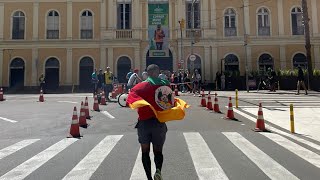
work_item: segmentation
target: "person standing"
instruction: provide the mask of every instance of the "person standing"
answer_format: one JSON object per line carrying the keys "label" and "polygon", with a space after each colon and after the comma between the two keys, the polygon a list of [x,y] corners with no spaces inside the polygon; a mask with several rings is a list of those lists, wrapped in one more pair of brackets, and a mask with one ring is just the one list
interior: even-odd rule
{"label": "person standing", "polygon": [[97,94],[98,82],[99,82],[97,74],[97,69],[94,69],[94,71],[91,76],[91,80],[93,85],[93,95]]}
{"label": "person standing", "polygon": [[140,82],[142,82],[142,81],[138,74],[139,72],[138,68],[137,70],[136,68],[133,73],[130,77],[127,84],[128,89],[130,89],[134,87],[134,86]]}
{"label": "person standing", "polygon": [[299,65],[298,70],[298,75],[297,90],[297,95],[301,94],[300,93],[300,88],[302,84],[302,88],[303,87],[305,91],[305,95],[306,95],[308,94],[307,89],[304,82],[304,74],[302,69]]}
{"label": "person standing", "polygon": [[142,72],[142,80],[144,81],[148,78],[148,74],[146,70]]}
{"label": "person standing", "polygon": [[201,97],[199,88],[200,86],[201,76],[197,69],[196,70],[195,68],[194,73],[192,77],[193,81],[193,92],[195,97],[196,95],[196,93],[199,92],[199,97],[200,95]]}
{"label": "person standing", "polygon": [[110,71],[110,67],[107,67],[105,73],[104,71],[105,83],[105,96],[107,101],[110,101],[109,97],[109,93],[113,90],[113,80],[114,76],[112,72]]}
{"label": "person standing", "polygon": [[225,76],[224,72],[222,72],[221,77],[221,90],[225,90]]}
{"label": "person standing", "polygon": [[98,75],[97,74],[98,78],[98,86],[99,90],[104,90],[105,82],[104,82],[105,80],[104,76],[103,71],[104,70],[100,69]]}
{"label": "person standing", "polygon": [[161,50],[163,49],[163,45],[165,34],[161,27],[161,24],[159,24],[158,23],[157,28],[154,33],[154,39],[156,43],[156,48],[157,50]]}
{"label": "person standing", "polygon": [[39,78],[40,90],[43,90],[43,94],[45,90],[45,77],[43,73],[42,73]]}
{"label": "person standing", "polygon": [[216,83],[216,90],[221,90],[221,75],[219,71],[217,71],[216,76],[216,81],[215,79]]}

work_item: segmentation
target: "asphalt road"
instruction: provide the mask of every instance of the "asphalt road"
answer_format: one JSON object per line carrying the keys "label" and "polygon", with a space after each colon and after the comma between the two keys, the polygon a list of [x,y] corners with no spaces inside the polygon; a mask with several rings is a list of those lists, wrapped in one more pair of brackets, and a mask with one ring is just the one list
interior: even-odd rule
{"label": "asphalt road", "polygon": [[[90,94],[54,94],[45,96],[45,103],[37,102],[39,95],[6,95],[6,101],[0,103],[0,179],[28,179],[32,180],[71,179],[127,180],[132,179],[146,179],[140,161],[136,131],[134,127],[137,117],[136,111],[126,108],[121,108],[116,102],[112,102],[105,106],[100,106],[101,112],[90,111],[92,119],[87,121],[89,125],[88,129],[81,128],[80,132],[83,137],[80,139],[66,138],[70,129],[73,106],[77,107],[79,116],[80,104],[88,95],[90,110],[93,102]],[[271,133],[262,133],[254,132],[255,124],[252,120],[253,116],[248,110],[240,108],[234,112],[239,121],[233,121],[224,119],[229,96],[234,96],[233,92],[219,92],[219,100],[220,108],[224,114],[217,114],[200,107],[200,98],[187,94],[179,96],[191,105],[184,120],[167,122],[168,132],[164,150],[163,178],[168,180],[221,179],[249,180],[264,179],[313,179],[318,180],[320,176],[320,143],[314,139],[299,135],[291,135],[287,129],[270,122],[278,130]],[[256,106],[259,102],[252,97],[268,96],[261,92],[245,96],[240,96],[240,106]],[[278,102],[265,102],[266,106],[279,106]],[[283,94],[271,94],[270,97],[283,96]],[[288,94],[288,98],[295,95]]]}

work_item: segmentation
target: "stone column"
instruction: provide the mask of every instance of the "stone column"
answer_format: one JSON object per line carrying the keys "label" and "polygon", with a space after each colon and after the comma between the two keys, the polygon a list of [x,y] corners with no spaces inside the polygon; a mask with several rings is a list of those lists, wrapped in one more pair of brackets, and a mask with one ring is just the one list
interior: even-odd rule
{"label": "stone column", "polygon": [[113,30],[114,24],[113,20],[115,15],[114,10],[115,9],[113,0],[108,0],[108,25],[107,29],[109,30]]}
{"label": "stone column", "polygon": [[286,69],[286,47],[284,45],[280,45],[280,65],[281,69]]}
{"label": "stone column", "polygon": [[33,5],[33,40],[38,40],[38,27],[39,21],[38,23],[39,15],[39,2],[34,2]]}
{"label": "stone column", "polygon": [[39,67],[39,63],[38,48],[32,48],[32,66],[31,70],[32,68],[31,77],[31,86],[38,86],[38,80],[39,72],[37,71],[40,71],[40,73],[45,73],[41,71],[44,69],[41,67]]}
{"label": "stone column", "polygon": [[107,22],[106,17],[106,0],[101,0],[100,11],[100,29],[101,39],[104,39],[104,34],[106,30],[106,20]]}
{"label": "stone column", "polygon": [[217,19],[216,14],[216,0],[210,0],[210,5],[211,9],[210,14],[211,12],[211,28],[216,28],[216,24],[217,22],[216,17]]}
{"label": "stone column", "polygon": [[283,0],[279,0],[277,1],[278,13],[278,24],[279,36],[285,35],[284,34],[284,24],[283,9]]}
{"label": "stone column", "polygon": [[173,25],[173,21],[175,21],[177,20],[172,17],[174,17],[172,11],[173,13],[173,9],[174,7],[172,5],[172,1],[169,0],[168,2],[169,6],[169,32],[170,40],[172,40],[173,33],[174,31],[173,32],[174,28]]}
{"label": "stone column", "polygon": [[318,25],[318,13],[317,4],[317,0],[311,0],[311,6],[312,16],[311,20],[312,18],[312,24],[313,34],[315,37],[315,35],[317,36],[319,32]]}
{"label": "stone column", "polygon": [[218,48],[216,47],[211,47],[211,57],[212,67],[211,74],[211,78],[214,82],[215,78],[215,75],[217,71],[221,71],[220,67],[221,67],[220,61],[221,62],[218,58]]}
{"label": "stone column", "polygon": [[73,16],[72,9],[73,11],[72,2],[73,1],[69,0],[67,2],[67,39],[71,40],[73,38],[72,35],[72,23],[73,25],[72,20]]}
{"label": "stone column", "polygon": [[76,83],[74,82],[73,81],[73,50],[72,48],[68,48],[67,51],[67,67],[66,82],[67,85],[72,85]]}
{"label": "stone column", "polygon": [[314,48],[314,68],[316,69],[320,69],[320,46],[319,45],[315,45]]}
{"label": "stone column", "polygon": [[112,47],[108,47],[108,62],[107,67],[108,65],[111,69],[111,71],[114,71],[113,54],[113,48]]}
{"label": "stone column", "polygon": [[106,47],[100,47],[100,68],[104,70],[106,69],[106,62],[107,56],[106,58],[107,52],[106,51]]}
{"label": "stone column", "polygon": [[205,29],[209,28],[209,4],[208,0],[203,0],[203,2],[202,0],[200,4],[201,10],[201,27]]}
{"label": "stone column", "polygon": [[134,67],[134,68],[138,68],[142,73],[143,71],[146,67],[141,65],[144,64],[140,61],[143,61],[140,59],[142,59],[140,55],[140,49],[139,47],[135,47],[134,50],[134,62],[132,62]]}
{"label": "stone column", "polygon": [[251,46],[248,45],[247,48],[247,59],[248,71],[250,72],[252,69],[252,50]]}
{"label": "stone column", "polygon": [[204,70],[203,72],[202,70],[202,75],[207,82],[208,82],[212,80],[211,77],[212,77],[211,74],[212,73],[211,66],[211,56],[210,58],[211,51],[210,47],[204,47],[204,61],[202,63],[203,65],[202,66]]}
{"label": "stone column", "polygon": [[[0,3],[0,39],[1,41],[4,37],[4,33],[3,35],[4,31],[4,3]],[[2,83],[2,78],[1,81]]]}
{"label": "stone column", "polygon": [[4,74],[3,65],[3,61],[4,63],[3,57],[4,53],[2,52],[5,50],[1,49],[0,50],[0,87],[4,86],[3,81],[3,72]]}

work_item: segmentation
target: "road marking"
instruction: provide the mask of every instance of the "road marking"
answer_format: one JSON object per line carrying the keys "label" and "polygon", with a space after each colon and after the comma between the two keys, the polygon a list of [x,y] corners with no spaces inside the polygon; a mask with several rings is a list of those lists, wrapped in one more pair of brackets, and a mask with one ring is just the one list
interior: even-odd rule
{"label": "road marking", "polygon": [[62,140],[51,146],[45,150],[36,155],[18,166],[0,177],[0,180],[9,180],[7,179],[14,180],[20,180],[25,178],[26,177],[41,166],[52,158],[70,145],[78,140],[78,139],[73,138],[67,139]]}
{"label": "road marking", "polygon": [[[316,144],[311,142],[288,133],[274,127],[267,123],[265,123],[269,125],[268,126],[267,128],[272,131],[280,134],[291,138],[307,145],[318,150],[320,150],[320,146]],[[238,110],[234,109],[234,112],[254,122],[256,122],[256,118],[253,117],[249,115]]]}
{"label": "road marking", "polygon": [[320,168],[320,155],[317,154],[295,143],[277,134],[267,133],[260,133],[264,136],[275,142],[295,154],[312,164]]}
{"label": "road marking", "polygon": [[117,143],[122,137],[124,135],[115,135],[111,136],[107,136],[86,155],[85,158],[80,161],[63,179],[64,180],[85,180],[90,179],[92,175],[97,169],[103,161],[108,155]]}
{"label": "road marking", "polygon": [[196,171],[200,180],[211,180],[216,179],[223,180],[227,180],[228,178],[216,159],[210,150],[208,146],[200,134],[196,132],[191,132],[189,133],[183,133],[188,146],[189,151],[191,155]]}
{"label": "road marking", "polygon": [[24,140],[16,143],[12,145],[0,150],[0,160],[3,159],[3,158],[8,156],[25,147],[31,144],[32,144],[37,141],[41,139],[30,139],[28,140]]}
{"label": "road marking", "polygon": [[[263,106],[264,109],[273,108],[289,108],[289,106],[285,105],[279,106],[280,105],[276,106]],[[300,106],[300,102],[299,105],[296,105],[293,107],[298,108],[318,108],[320,107],[312,106]],[[257,106],[239,106],[239,108],[258,108],[258,104]],[[228,106],[226,106],[224,107],[228,108]],[[310,105],[309,103],[308,105]],[[235,109],[235,106],[234,107]]]}
{"label": "road marking", "polygon": [[102,113],[103,114],[112,119],[116,118],[109,113],[110,112],[105,111],[101,111]]}
{"label": "road marking", "polygon": [[78,104],[78,102],[68,101],[57,101],[60,103],[67,103]]}
{"label": "road marking", "polygon": [[6,118],[2,117],[0,117],[0,119],[5,120],[3,121],[7,121],[12,123],[16,123],[17,121]]}
{"label": "road marking", "polygon": [[[142,162],[142,154],[141,147],[139,151],[134,165],[130,179],[131,180],[143,180],[147,179]],[[151,167],[152,172],[155,172],[156,170],[155,164],[151,161],[154,159],[154,155],[152,150],[150,151]],[[151,144],[149,149],[153,149]]]}
{"label": "road marking", "polygon": [[291,173],[286,169],[270,157],[254,145],[238,133],[236,132],[223,132],[224,135],[240,150],[253,162],[271,179],[291,179],[291,180],[295,179],[299,179]]}

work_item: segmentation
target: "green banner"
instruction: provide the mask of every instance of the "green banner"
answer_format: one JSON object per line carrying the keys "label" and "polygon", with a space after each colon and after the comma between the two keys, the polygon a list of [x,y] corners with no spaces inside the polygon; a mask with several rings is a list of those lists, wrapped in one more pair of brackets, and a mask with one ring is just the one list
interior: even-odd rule
{"label": "green banner", "polygon": [[168,42],[169,36],[169,4],[167,3],[162,3],[160,4],[150,4],[148,5],[149,11],[149,25],[148,29],[149,43],[149,56],[152,57],[165,57],[169,56]]}

